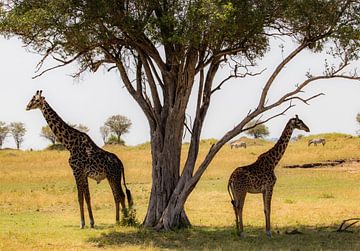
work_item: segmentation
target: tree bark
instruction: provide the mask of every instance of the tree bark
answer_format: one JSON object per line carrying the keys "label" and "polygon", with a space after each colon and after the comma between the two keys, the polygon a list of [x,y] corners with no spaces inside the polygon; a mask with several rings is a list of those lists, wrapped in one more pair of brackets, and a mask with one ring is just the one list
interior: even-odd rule
{"label": "tree bark", "polygon": [[[180,178],[180,163],[183,127],[183,125],[179,123],[179,114],[174,113],[168,116],[165,123],[165,127],[159,126],[152,130],[151,131],[152,168],[152,185],[149,202],[147,214],[143,223],[145,227],[155,227],[159,226],[159,222],[163,220],[168,208],[172,207],[170,199],[172,196]],[[178,214],[173,216],[171,227],[159,228],[160,229],[170,230],[174,228],[190,226],[190,223],[183,207],[182,207]]]}

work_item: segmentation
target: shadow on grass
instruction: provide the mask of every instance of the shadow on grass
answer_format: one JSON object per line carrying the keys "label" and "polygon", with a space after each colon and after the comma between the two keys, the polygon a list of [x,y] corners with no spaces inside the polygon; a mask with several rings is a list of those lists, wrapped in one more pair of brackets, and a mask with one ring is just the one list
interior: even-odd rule
{"label": "shadow on grass", "polygon": [[[158,232],[146,229],[125,229],[113,229],[106,233],[102,233],[101,236],[91,238],[87,240],[98,247],[125,247],[129,248],[134,247],[144,248],[148,247],[158,249],[191,250],[208,249],[212,250],[259,249],[271,250],[275,249],[308,250],[327,250],[336,249],[349,250],[360,249],[360,227],[352,227],[353,233],[339,233],[335,232],[338,226],[324,227],[304,226],[300,225],[295,227],[281,228],[275,228],[273,231],[273,238],[266,238],[263,228],[246,227],[247,234],[247,238],[240,238],[236,235],[234,227],[196,227],[170,232]],[[298,234],[290,235],[285,233],[296,229],[303,234]]]}

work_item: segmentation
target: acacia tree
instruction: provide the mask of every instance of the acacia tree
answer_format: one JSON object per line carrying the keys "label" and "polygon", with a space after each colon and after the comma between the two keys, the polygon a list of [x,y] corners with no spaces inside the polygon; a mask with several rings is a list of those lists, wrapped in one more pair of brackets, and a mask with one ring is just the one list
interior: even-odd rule
{"label": "acacia tree", "polygon": [[0,149],[1,149],[5,139],[7,136],[9,132],[9,128],[6,124],[5,122],[1,121],[0,122]]}
{"label": "acacia tree", "polygon": [[[152,162],[152,185],[148,208],[144,222],[144,226],[167,230],[190,224],[183,205],[214,157],[224,144],[240,133],[248,129],[247,125],[250,121],[279,106],[283,110],[266,118],[263,122],[282,114],[295,105],[293,101],[307,102],[318,95],[304,96],[303,89],[314,81],[332,78],[359,79],[355,72],[348,71],[350,63],[359,57],[359,21],[360,5],[358,0],[250,0],[246,1],[190,0],[155,1],[133,0],[117,1],[23,0],[3,1],[0,25],[1,34],[20,37],[27,46],[42,54],[43,58],[39,63],[38,77],[48,71],[77,61],[81,64],[76,76],[87,70],[96,71],[103,65],[109,70],[117,70],[127,90],[143,111],[148,121],[150,129]],[[264,84],[261,93],[255,93],[259,103],[237,124],[226,132],[209,150],[196,169],[195,164],[198,158],[199,144],[204,121],[213,97],[229,80],[258,74],[251,69],[269,48],[269,39],[274,36],[291,39],[295,47],[277,66]],[[269,94],[279,74],[305,49],[317,53],[326,52],[338,59],[333,63],[325,63],[324,72],[318,75],[307,73],[303,80],[289,80],[292,89],[281,94],[276,100],[268,101]],[[180,158],[184,129],[192,133],[184,166],[180,169]],[[54,58],[59,64],[47,69],[41,67],[47,58]],[[195,92],[196,101],[194,109],[188,106],[191,92]],[[192,124],[186,124],[185,114],[194,110]],[[229,75],[218,82],[215,78],[220,69]]]}
{"label": "acacia tree", "polygon": [[108,126],[104,125],[105,126],[101,126],[99,130],[100,130],[100,133],[104,144],[108,143],[107,142],[107,139],[110,133],[110,128]]}
{"label": "acacia tree", "polygon": [[81,124],[80,122],[80,124],[76,124],[68,123],[68,125],[80,131],[81,132],[88,133],[90,129],[85,125]]}
{"label": "acacia tree", "polygon": [[121,144],[121,135],[122,135],[128,132],[132,124],[130,120],[126,117],[121,115],[113,115],[106,120],[105,124],[110,130],[112,132],[116,135],[118,144]]}
{"label": "acacia tree", "polygon": [[269,131],[268,127],[263,124],[262,123],[259,119],[259,121],[253,120],[254,121],[250,121],[247,126],[252,128],[248,130],[247,129],[246,134],[253,136],[255,138],[262,138],[269,135]]}
{"label": "acacia tree", "polygon": [[16,144],[17,149],[20,149],[20,147],[23,141],[24,141],[24,137],[26,132],[25,124],[21,122],[12,122],[11,124],[10,122],[9,128],[10,132],[13,137]]}
{"label": "acacia tree", "polygon": [[40,136],[48,140],[53,144],[51,145],[55,145],[57,141],[57,139],[55,135],[52,131],[50,127],[48,126],[50,125],[46,125],[41,128],[41,131]]}

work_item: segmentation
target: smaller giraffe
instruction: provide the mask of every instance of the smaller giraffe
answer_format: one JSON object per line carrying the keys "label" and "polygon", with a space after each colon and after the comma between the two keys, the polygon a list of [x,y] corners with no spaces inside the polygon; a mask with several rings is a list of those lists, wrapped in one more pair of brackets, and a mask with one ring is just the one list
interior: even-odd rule
{"label": "smaller giraffe", "polygon": [[245,148],[247,147],[246,142],[240,141],[235,141],[231,143],[230,144],[231,149],[236,148],[243,148],[241,147]]}
{"label": "smaller giraffe", "polygon": [[309,128],[297,116],[289,120],[281,136],[275,145],[268,151],[260,155],[256,161],[249,165],[236,168],[230,176],[228,184],[228,189],[235,214],[237,231],[240,236],[244,236],[243,231],[243,219],[242,214],[245,198],[247,193],[262,193],[263,197],[264,209],[266,225],[266,235],[271,238],[270,221],[270,213],[273,188],[276,182],[276,177],[274,171],[274,169],[282,157],[286,149],[294,129],[304,130],[304,131],[309,132]]}
{"label": "smaller giraffe", "polygon": [[80,210],[80,227],[84,228],[85,224],[84,213],[84,198],[87,205],[90,222],[90,226],[94,228],[94,220],[91,205],[91,201],[88,183],[88,178],[92,178],[99,183],[106,178],[112,190],[115,202],[115,208],[116,222],[119,222],[119,204],[121,205],[123,214],[125,213],[125,195],[122,189],[121,182],[122,180],[124,185],[129,208],[133,205],[133,202],[130,190],[126,187],[124,167],[121,161],[115,154],[105,151],[97,146],[86,133],[81,132],[65,123],[57,113],[50,106],[42,95],[42,91],[37,91],[28,104],[26,110],[40,109],[50,128],[57,138],[70,153],[69,164],[72,169],[75,180],[77,185],[78,199]]}
{"label": "smaller giraffe", "polygon": [[308,146],[311,146],[309,145],[314,144],[314,146],[317,146],[317,144],[322,144],[324,146],[326,144],[326,140],[323,138],[315,138],[317,139],[312,139],[308,141]]}

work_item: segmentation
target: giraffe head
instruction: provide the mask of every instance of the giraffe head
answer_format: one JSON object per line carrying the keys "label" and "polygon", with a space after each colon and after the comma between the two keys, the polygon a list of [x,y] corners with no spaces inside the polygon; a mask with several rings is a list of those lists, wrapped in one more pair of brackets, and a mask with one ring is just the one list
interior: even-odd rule
{"label": "giraffe head", "polygon": [[308,127],[302,120],[298,118],[298,115],[296,115],[295,118],[293,118],[290,120],[293,126],[293,128],[301,130],[305,130],[303,131],[308,132],[310,131]]}
{"label": "giraffe head", "polygon": [[40,108],[41,108],[44,103],[45,99],[45,97],[41,96],[42,94],[42,90],[38,90],[34,96],[32,98],[28,104],[26,108],[27,112],[29,110]]}

